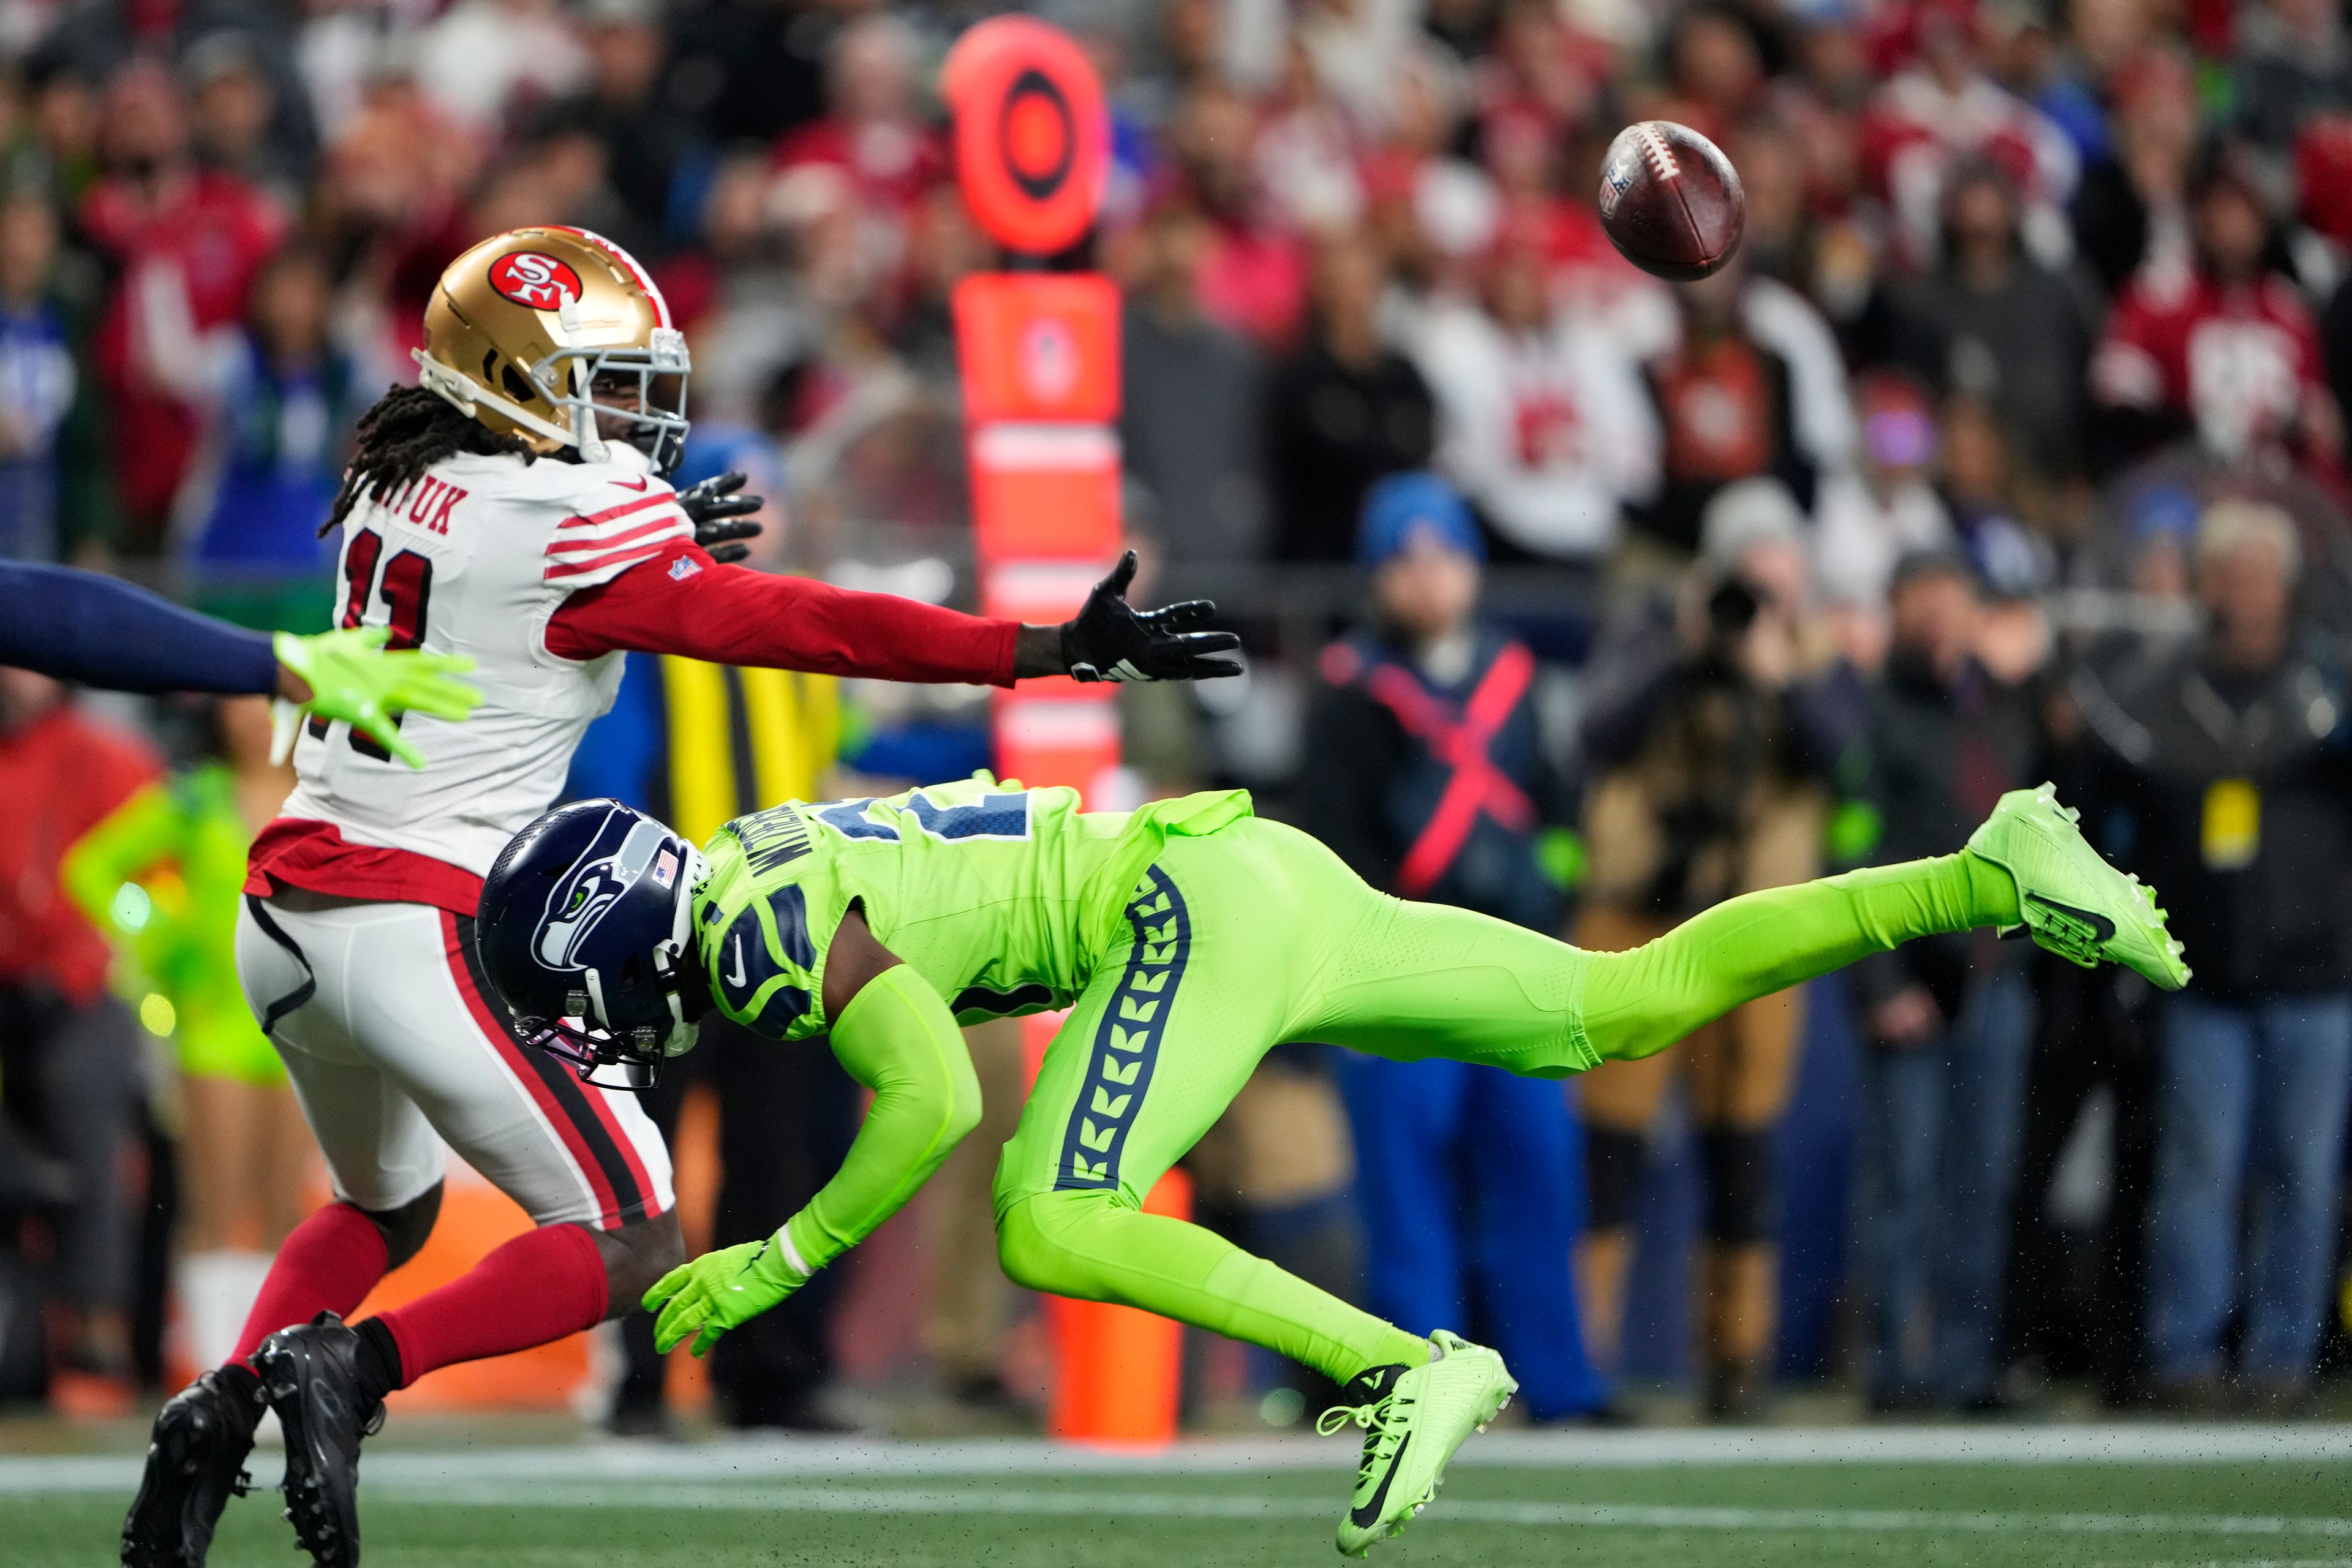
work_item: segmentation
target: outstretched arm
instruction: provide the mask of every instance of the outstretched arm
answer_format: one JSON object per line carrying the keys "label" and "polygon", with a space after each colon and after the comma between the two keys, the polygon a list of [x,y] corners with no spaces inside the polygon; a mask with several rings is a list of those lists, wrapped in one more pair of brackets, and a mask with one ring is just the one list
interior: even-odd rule
{"label": "outstretched arm", "polygon": [[0,663],[105,689],[146,692],[182,690],[280,695],[281,670],[268,635],[236,627],[179,607],[147,591],[100,574],[47,564],[0,562]]}
{"label": "outstretched arm", "polygon": [[1240,673],[1230,654],[1239,641],[1230,633],[1200,630],[1214,608],[1200,601],[1139,614],[1125,603],[1125,588],[1135,569],[1132,552],[1094,591],[1078,616],[1060,625],[1032,625],[971,616],[891,595],[848,591],[819,581],[719,564],[700,548],[682,542],[607,583],[572,595],[550,619],[545,640],[550,653],[583,660],[618,649],[682,655],[714,662],[905,681],[1009,685],[1017,679],[1066,674],[1087,681],[1199,679]]}
{"label": "outstretched arm", "polygon": [[852,1077],[875,1092],[874,1100],[840,1168],[809,1203],[770,1238],[714,1252],[673,1270],[646,1292],[644,1306],[657,1312],[656,1346],[665,1352],[692,1335],[694,1354],[702,1355],[725,1331],[782,1302],[820,1268],[870,1234],[902,1206],[980,1119],[978,1080],[961,1033],[938,993],[876,940],[856,910],[845,918],[826,954],[824,1002],[835,1053]]}
{"label": "outstretched arm", "polygon": [[573,594],[551,618],[544,640],[549,651],[562,658],[584,660],[615,650],[681,655],[717,663],[910,681],[1006,685],[1015,679],[1019,623],[972,616],[898,596],[841,589],[814,579],[779,575],[713,562],[699,547],[680,543],[674,552],[649,560],[605,584]]}
{"label": "outstretched arm", "polygon": [[326,718],[344,720],[365,731],[414,767],[423,761],[391,721],[409,708],[449,719],[464,719],[479,700],[478,691],[448,677],[474,667],[472,659],[422,652],[381,652],[390,633],[382,627],[340,630],[302,637],[249,631],[188,611],[142,589],[100,574],[39,563],[0,563],[0,663],[101,689],[138,692],[190,691],[276,696]]}

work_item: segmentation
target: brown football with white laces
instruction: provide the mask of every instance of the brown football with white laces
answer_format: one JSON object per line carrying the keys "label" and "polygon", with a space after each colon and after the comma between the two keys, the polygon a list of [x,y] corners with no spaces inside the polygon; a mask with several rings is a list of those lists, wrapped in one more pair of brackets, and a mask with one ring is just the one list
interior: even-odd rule
{"label": "brown football with white laces", "polygon": [[1704,278],[1722,268],[1736,251],[1744,225],[1745,201],[1737,170],[1715,142],[1688,127],[1664,120],[1629,124],[1612,142],[1603,162],[1598,208],[1603,226],[1618,251],[1643,270],[1670,280],[1687,281]]}

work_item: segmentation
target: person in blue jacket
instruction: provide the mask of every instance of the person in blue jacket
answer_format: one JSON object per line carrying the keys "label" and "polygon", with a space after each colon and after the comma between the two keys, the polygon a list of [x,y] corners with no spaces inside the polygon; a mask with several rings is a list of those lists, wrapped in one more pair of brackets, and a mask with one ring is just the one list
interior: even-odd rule
{"label": "person in blue jacket", "polygon": [[271,258],[252,284],[246,323],[206,348],[204,399],[209,409],[205,443],[180,495],[175,530],[182,564],[197,605],[233,621],[307,631],[324,629],[333,616],[336,543],[320,531],[342,480],[353,425],[368,401],[359,367],[331,331],[332,280],[323,256],[298,244]]}
{"label": "person in blue jacket", "polygon": [[[1525,645],[1476,615],[1484,544],[1465,500],[1440,477],[1417,471],[1379,480],[1363,505],[1357,552],[1371,583],[1372,619],[1325,650],[1308,726],[1299,819],[1372,886],[1404,898],[1455,904],[1548,932],[1560,928],[1564,892],[1547,863],[1548,832],[1568,819],[1564,795],[1541,747],[1535,700],[1536,660]],[[1583,1209],[1581,1139],[1559,1083],[1453,1061],[1399,1062],[1340,1052],[1339,1079],[1357,1142],[1357,1189],[1373,1246],[1368,1263],[1369,1310],[1397,1323],[1478,1322],[1517,1375],[1531,1414],[1540,1422],[1600,1414],[1609,1394],[1586,1354],[1569,1268]]]}

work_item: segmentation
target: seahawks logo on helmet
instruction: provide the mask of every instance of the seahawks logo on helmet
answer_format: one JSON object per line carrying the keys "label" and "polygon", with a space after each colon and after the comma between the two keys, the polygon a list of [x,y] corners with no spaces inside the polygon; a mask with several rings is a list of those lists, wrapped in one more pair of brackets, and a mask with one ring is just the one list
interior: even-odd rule
{"label": "seahawks logo on helmet", "polygon": [[513,1014],[519,1040],[570,1062],[585,1081],[609,1088],[643,1089],[655,1083],[662,1058],[690,1049],[697,1031],[680,980],[682,958],[692,952],[693,887],[705,869],[697,852],[663,825],[613,800],[568,803],[541,816],[509,842],[484,880],[474,934],[485,977]]}
{"label": "seahawks logo on helmet", "polygon": [[641,817],[635,820],[614,854],[584,858],[551,889],[534,953],[542,967],[563,973],[583,967],[574,958],[603,918],[659,858],[666,858],[667,876],[656,879],[667,888],[676,874],[675,852],[666,847],[669,835],[658,823]]}

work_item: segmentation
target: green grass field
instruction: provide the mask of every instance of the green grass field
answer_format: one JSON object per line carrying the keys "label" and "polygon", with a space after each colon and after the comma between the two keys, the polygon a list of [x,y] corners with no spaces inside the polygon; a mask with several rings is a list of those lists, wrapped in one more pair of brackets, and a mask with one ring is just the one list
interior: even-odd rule
{"label": "green grass field", "polygon": [[[1068,1464],[1024,1443],[940,1450],[913,1464],[866,1447],[837,1460],[814,1447],[394,1452],[372,1460],[363,1529],[366,1563],[380,1568],[732,1568],[775,1564],[996,1565],[1008,1568],[1122,1568],[1311,1563],[1332,1561],[1331,1529],[1349,1480],[1344,1444],[1321,1449],[1213,1447],[1150,1463]],[[1900,1462],[1769,1458],[1708,1463],[1704,1444],[1647,1462],[1602,1438],[1522,1439],[1498,1446],[1499,1462],[1457,1464],[1437,1505],[1374,1562],[1510,1567],[1572,1562],[1593,1568],[1859,1568],[1863,1566],[2352,1568],[2352,1434],[2201,1463],[1968,1457],[1968,1434],[1953,1431],[1935,1458]],[[77,1568],[112,1562],[126,1460],[0,1462],[0,1561],[15,1568]],[[296,1563],[271,1492],[234,1504],[211,1560],[219,1568]]]}

